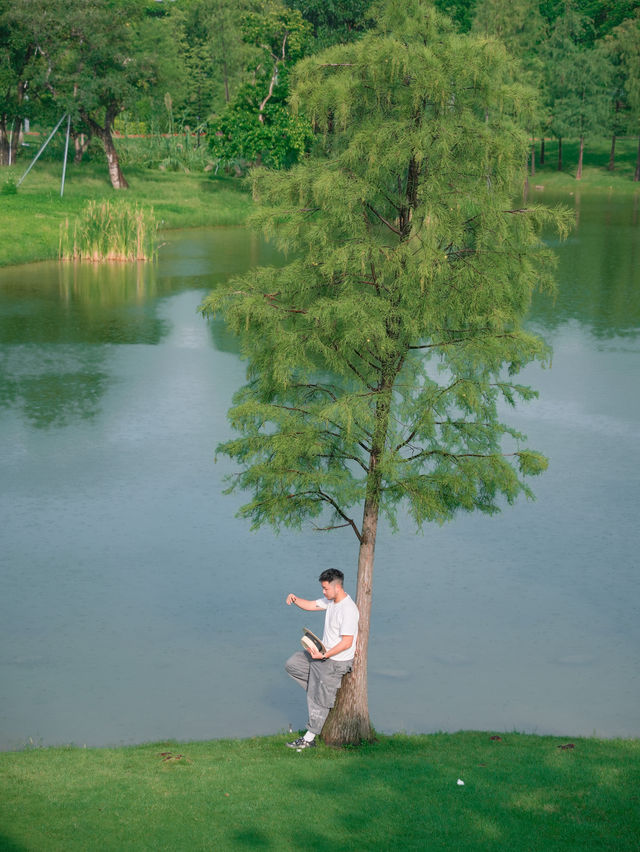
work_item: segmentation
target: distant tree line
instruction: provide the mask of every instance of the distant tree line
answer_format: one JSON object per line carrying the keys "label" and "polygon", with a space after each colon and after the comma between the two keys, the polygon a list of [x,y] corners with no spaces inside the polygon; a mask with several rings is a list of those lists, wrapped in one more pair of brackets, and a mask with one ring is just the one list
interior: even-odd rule
{"label": "distant tree line", "polygon": [[[309,117],[289,108],[289,77],[295,62],[329,47],[355,41],[372,27],[373,15],[370,0],[0,0],[0,165],[13,165],[19,153],[25,119],[45,128],[53,127],[63,114],[70,115],[76,160],[81,160],[91,138],[100,141],[114,188],[127,187],[113,139],[118,123],[144,134],[171,133],[178,129],[205,134],[214,158],[224,165],[239,168],[258,163],[278,168],[291,166],[312,145],[317,131]],[[640,135],[640,0],[435,0],[434,5],[451,17],[458,29],[501,40],[514,58],[513,77],[536,88],[540,97],[531,119],[530,134],[542,140],[538,156],[544,162],[544,137],[558,140],[558,168],[562,168],[562,141],[569,138],[581,141],[577,177],[581,177],[583,148],[592,136],[611,136],[610,168],[615,168],[615,140],[622,135]],[[640,180],[640,147],[635,179]]]}

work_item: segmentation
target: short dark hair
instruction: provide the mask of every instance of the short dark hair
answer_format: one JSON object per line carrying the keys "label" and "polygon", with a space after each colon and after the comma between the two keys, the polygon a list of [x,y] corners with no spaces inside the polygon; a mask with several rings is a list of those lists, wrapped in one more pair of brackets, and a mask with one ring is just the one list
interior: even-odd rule
{"label": "short dark hair", "polygon": [[319,578],[319,582],[328,582],[330,583],[335,582],[339,582],[342,586],[344,582],[344,573],[337,569],[331,568],[332,569],[327,569],[322,572]]}

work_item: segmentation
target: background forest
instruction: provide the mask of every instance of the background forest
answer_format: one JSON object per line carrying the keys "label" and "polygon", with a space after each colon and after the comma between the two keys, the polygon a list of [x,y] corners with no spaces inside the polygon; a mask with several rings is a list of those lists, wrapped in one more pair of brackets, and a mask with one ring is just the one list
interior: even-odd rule
{"label": "background forest", "polygon": [[[177,170],[221,169],[240,175],[252,163],[279,168],[289,166],[313,145],[315,127],[304,114],[291,112],[288,105],[290,69],[297,61],[331,45],[357,40],[373,24],[368,0],[26,0],[0,0],[0,166],[33,156],[35,146],[24,131],[48,133],[64,115],[70,116],[70,130],[76,163],[86,156],[106,157],[113,187],[125,188],[127,163]],[[578,144],[577,178],[581,178],[584,149],[595,139],[610,139],[610,169],[615,168],[616,138],[640,135],[640,0],[436,0],[435,5],[448,14],[461,31],[470,31],[501,40],[516,60],[513,74],[539,91],[537,109],[528,129],[532,138],[530,168],[545,160],[545,140],[555,140],[553,155],[560,170],[563,165],[563,139]],[[634,179],[640,181],[640,146]],[[123,136],[129,137],[126,147],[117,142]]]}

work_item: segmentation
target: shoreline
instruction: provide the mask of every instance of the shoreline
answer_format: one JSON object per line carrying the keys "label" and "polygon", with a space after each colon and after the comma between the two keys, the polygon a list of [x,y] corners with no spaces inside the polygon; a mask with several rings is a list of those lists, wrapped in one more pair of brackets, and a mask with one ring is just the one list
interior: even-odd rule
{"label": "shoreline", "polygon": [[[359,746],[338,747],[326,746],[318,740],[325,750],[338,752],[357,751],[361,748],[374,748],[378,743],[397,740],[422,744],[431,740],[435,741],[441,738],[472,737],[488,738],[492,742],[505,742],[511,738],[529,739],[540,743],[544,741],[559,747],[571,744],[575,747],[582,743],[597,743],[618,746],[640,746],[640,736],[599,736],[595,733],[589,736],[579,736],[523,732],[515,730],[509,731],[470,729],[463,729],[452,732],[444,731],[436,731],[425,733],[408,733],[403,731],[383,732],[374,731],[374,739]],[[275,744],[284,743],[298,732],[281,731],[276,733],[235,737],[216,737],[208,739],[181,739],[169,737],[164,739],[144,741],[138,743],[93,745],[70,743],[46,745],[41,745],[32,741],[15,748],[0,748],[0,763],[4,756],[26,754],[36,752],[121,752],[169,747],[175,747],[185,749],[192,747],[202,748],[223,745]]]}
{"label": "shoreline", "polygon": [[[58,259],[61,226],[77,215],[89,200],[100,201],[117,198],[153,208],[160,230],[178,230],[203,227],[246,226],[254,202],[241,179],[202,173],[169,172],[135,166],[124,167],[132,188],[119,194],[110,188],[102,162],[88,162],[79,166],[69,164],[64,198],[60,198],[60,164],[47,161],[34,170],[15,194],[1,194],[0,199],[0,268]],[[638,203],[640,183],[632,181],[633,169],[630,155],[635,147],[635,140],[620,140],[620,149],[627,143],[627,157],[620,153],[616,170],[610,173],[603,165],[604,149],[596,150],[585,164],[582,180],[577,181],[571,170],[558,171],[553,164],[553,147],[548,145],[545,166],[537,166],[535,174],[528,176],[527,200],[544,203],[545,193],[558,197],[613,197]],[[0,170],[0,184],[19,180],[23,170],[23,164]]]}

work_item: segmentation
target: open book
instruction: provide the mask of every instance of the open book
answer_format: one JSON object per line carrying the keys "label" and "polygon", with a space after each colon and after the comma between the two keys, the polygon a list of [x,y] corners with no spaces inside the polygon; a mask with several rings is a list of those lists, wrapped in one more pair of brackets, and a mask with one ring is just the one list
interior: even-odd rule
{"label": "open book", "polygon": [[306,651],[312,648],[326,655],[326,648],[322,642],[313,632],[306,628],[305,627],[301,642]]}

